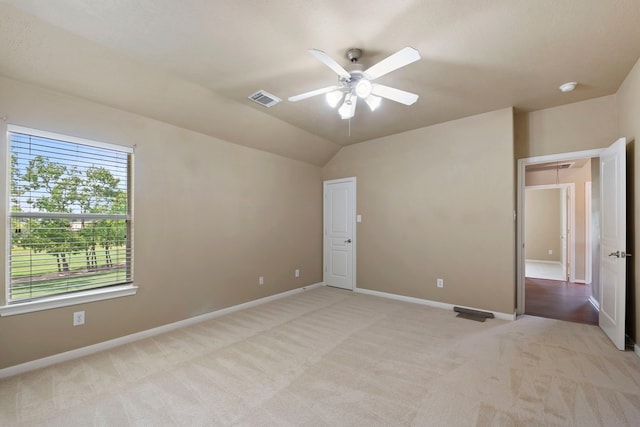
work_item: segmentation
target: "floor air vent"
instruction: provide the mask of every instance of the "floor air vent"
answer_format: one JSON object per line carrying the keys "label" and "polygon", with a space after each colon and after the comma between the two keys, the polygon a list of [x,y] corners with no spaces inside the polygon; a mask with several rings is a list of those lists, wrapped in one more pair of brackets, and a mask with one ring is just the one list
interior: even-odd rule
{"label": "floor air vent", "polygon": [[494,318],[494,314],[490,312],[487,312],[476,310],[455,306],[454,305],[453,310],[458,313],[457,317],[466,319],[473,320],[480,322],[484,322],[488,318]]}
{"label": "floor air vent", "polygon": [[248,98],[257,103],[263,106],[267,107],[271,107],[282,101],[281,99],[272,94],[269,93],[263,90],[259,90],[248,97]]}

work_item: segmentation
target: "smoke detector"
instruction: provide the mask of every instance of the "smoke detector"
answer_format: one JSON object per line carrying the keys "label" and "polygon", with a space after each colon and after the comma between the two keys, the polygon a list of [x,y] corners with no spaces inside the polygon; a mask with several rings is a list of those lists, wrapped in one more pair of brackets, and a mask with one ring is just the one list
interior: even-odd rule
{"label": "smoke detector", "polygon": [[565,93],[575,90],[576,86],[577,86],[577,82],[570,82],[562,84],[559,88],[559,90]]}

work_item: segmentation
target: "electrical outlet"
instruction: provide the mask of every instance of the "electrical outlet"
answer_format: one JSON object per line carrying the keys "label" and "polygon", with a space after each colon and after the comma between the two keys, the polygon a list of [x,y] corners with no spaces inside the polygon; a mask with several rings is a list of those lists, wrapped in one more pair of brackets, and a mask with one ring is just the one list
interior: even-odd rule
{"label": "electrical outlet", "polygon": [[264,278],[263,276],[259,276],[259,285],[264,285]]}
{"label": "electrical outlet", "polygon": [[77,326],[82,325],[85,323],[85,311],[79,311],[73,313],[73,326]]}
{"label": "electrical outlet", "polygon": [[297,268],[294,272],[295,277],[299,277],[300,275],[300,270],[298,269]]}
{"label": "electrical outlet", "polygon": [[439,288],[443,288],[444,284],[444,280],[440,278],[438,278],[437,281],[437,287]]}
{"label": "electrical outlet", "polygon": [[549,249],[548,252],[549,255],[552,255],[553,254],[553,250],[551,249]]}

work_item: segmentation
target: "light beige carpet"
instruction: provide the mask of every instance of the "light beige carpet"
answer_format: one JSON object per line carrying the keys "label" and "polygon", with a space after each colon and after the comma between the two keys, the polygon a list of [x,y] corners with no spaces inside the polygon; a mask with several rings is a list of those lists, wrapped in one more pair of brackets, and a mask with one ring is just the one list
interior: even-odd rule
{"label": "light beige carpet", "polygon": [[513,322],[490,319],[484,323],[457,318],[453,312],[327,288],[320,288],[111,350],[0,381],[0,425],[99,426],[176,426],[240,425],[253,426],[404,426],[466,426],[481,425],[545,426],[640,425],[640,358],[631,352],[618,352],[597,327],[526,316]]}

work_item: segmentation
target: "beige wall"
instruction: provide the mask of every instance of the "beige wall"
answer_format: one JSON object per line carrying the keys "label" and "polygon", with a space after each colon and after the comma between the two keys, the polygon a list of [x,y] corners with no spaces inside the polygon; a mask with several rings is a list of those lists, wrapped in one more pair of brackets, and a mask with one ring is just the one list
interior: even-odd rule
{"label": "beige wall", "polygon": [[[525,186],[540,185],[547,185],[559,183],[563,184],[570,183],[575,184],[574,205],[575,226],[573,231],[575,243],[573,250],[575,254],[575,276],[573,280],[583,281],[587,279],[586,270],[586,224],[585,183],[591,181],[591,160],[579,168],[562,169],[557,172],[553,170],[535,171],[527,171],[525,178]],[[527,217],[525,217],[525,221],[528,221]]]}
{"label": "beige wall", "polygon": [[[526,249],[525,258],[531,260],[562,262],[562,190],[557,189],[528,189],[525,193],[525,235]],[[548,254],[550,249],[552,253]]]}
{"label": "beige wall", "polygon": [[[357,287],[507,313],[514,313],[515,246],[514,228],[513,111],[509,108],[345,147],[324,167],[324,179],[357,176],[357,211],[363,218],[357,229]],[[436,288],[436,278],[444,278],[444,289]]]}
{"label": "beige wall", "polygon": [[[135,283],[140,286],[138,295],[82,305],[0,318],[0,368],[89,345],[317,282],[322,281],[322,172],[319,167],[231,143],[86,101],[0,78],[0,116],[7,116],[7,123],[135,147]],[[72,311],[86,310],[86,326],[72,327]],[[5,185],[0,185],[0,209],[6,210]],[[0,121],[0,133],[5,148],[6,122]],[[258,287],[258,275],[265,275],[265,286]],[[294,268],[301,269],[301,278],[294,278]],[[2,164],[6,165],[6,149],[2,149]],[[6,272],[2,261],[0,269],[3,278]],[[5,240],[5,231],[1,228],[0,239]]]}
{"label": "beige wall", "polygon": [[584,101],[527,113],[518,113],[515,118],[516,154],[516,159],[601,148],[608,146],[619,138],[616,102],[615,95],[611,95]]}
{"label": "beige wall", "polygon": [[[635,149],[640,133],[640,59],[627,77],[619,89],[616,96],[619,115],[619,122],[620,136],[626,137],[628,141],[634,141],[631,148],[632,158],[628,160],[628,165],[633,172],[633,178],[629,186],[630,198],[631,202],[640,200],[640,172],[636,164],[640,165],[640,150]],[[638,275],[640,271],[640,258],[636,256],[628,263],[631,268],[629,273],[631,282],[630,296],[634,302],[631,312],[632,317],[630,326],[634,326],[634,338],[636,343],[640,345],[640,279]],[[640,220],[640,209],[633,205],[634,209],[628,212],[629,220],[631,218],[636,228],[632,237],[636,237]],[[635,255],[640,254],[639,249],[640,239],[635,238],[630,240],[635,240],[628,249]]]}

